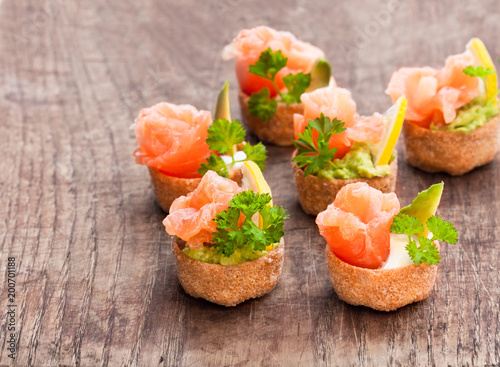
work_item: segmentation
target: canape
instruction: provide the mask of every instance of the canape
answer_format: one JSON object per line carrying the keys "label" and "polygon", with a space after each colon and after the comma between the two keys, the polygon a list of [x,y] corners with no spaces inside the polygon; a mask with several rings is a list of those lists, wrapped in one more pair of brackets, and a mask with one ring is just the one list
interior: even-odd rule
{"label": "canape", "polygon": [[176,199],[172,204],[169,214],[163,222],[168,233],[173,236],[172,249],[175,257],[179,280],[184,290],[193,297],[205,299],[213,303],[225,306],[234,306],[249,299],[259,297],[271,291],[276,285],[282,270],[284,256],[283,221],[287,216],[283,208],[272,205],[271,192],[258,166],[250,161],[246,161],[242,167],[244,188],[240,188],[236,183],[209,170],[202,178],[199,186],[189,194]]}
{"label": "canape", "polygon": [[324,59],[324,53],[319,48],[298,40],[289,32],[277,31],[269,27],[262,26],[251,29],[242,30],[233,42],[225,47],[222,55],[225,60],[236,57],[235,71],[240,85],[239,98],[243,119],[251,131],[260,139],[277,145],[286,146],[292,145],[294,140],[293,113],[302,113],[303,107],[300,100],[300,95],[307,90],[309,91],[331,84],[335,86],[335,82],[331,76],[331,68],[328,62]]}
{"label": "canape", "polygon": [[438,241],[456,243],[458,236],[452,224],[434,216],[442,194],[443,184],[437,184],[420,193],[410,205],[400,210],[400,205],[395,193],[385,194],[363,183],[355,183],[343,187],[332,204],[315,219],[320,231],[327,242],[325,251],[332,284],[339,298],[349,304],[366,306],[381,311],[391,311],[428,297],[435,283],[440,258]]}
{"label": "canape", "polygon": [[445,172],[451,175],[461,175],[492,161],[498,150],[499,111],[497,97],[498,92],[496,70],[484,45],[478,38],[470,40],[464,53],[447,57],[444,68],[437,70],[431,67],[417,68],[402,68],[393,74],[386,92],[395,100],[404,94],[408,100],[408,107],[403,132],[405,159],[411,165],[428,172]]}
{"label": "canape", "polygon": [[397,173],[397,153],[394,149],[404,118],[406,103],[404,97],[383,114],[376,113],[371,116],[360,116],[356,111],[356,105],[347,89],[332,87],[324,87],[309,93],[304,93],[301,98],[304,106],[304,113],[294,115],[296,140],[294,144],[296,149],[292,157],[292,166],[300,203],[306,213],[316,215],[327,208],[341,188],[349,183],[364,182],[384,192],[392,192],[395,188]]}

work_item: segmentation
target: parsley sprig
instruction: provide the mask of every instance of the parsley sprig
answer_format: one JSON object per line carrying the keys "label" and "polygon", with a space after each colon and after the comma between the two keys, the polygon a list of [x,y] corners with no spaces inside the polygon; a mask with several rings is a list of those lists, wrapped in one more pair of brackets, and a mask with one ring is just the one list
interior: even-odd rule
{"label": "parsley sprig", "polygon": [[[305,74],[301,72],[294,74],[289,74],[282,79],[287,89],[287,93],[283,93],[278,87],[276,81],[276,76],[279,71],[286,67],[288,59],[284,56],[280,50],[274,52],[269,48],[262,52],[257,62],[249,67],[249,72],[270,81],[277,93],[280,99],[288,105],[295,103],[300,103],[300,96],[304,93],[311,83],[311,74]],[[276,112],[277,106],[277,101],[271,98],[269,88],[265,87],[260,91],[251,95],[248,104],[250,114],[259,118],[265,121],[269,120]]]}
{"label": "parsley sprig", "polygon": [[[298,135],[298,140],[294,141],[294,145],[298,150],[297,155],[293,158],[293,162],[297,163],[300,168],[305,168],[304,176],[308,176],[312,172],[317,169],[324,169],[328,163],[332,164],[337,148],[330,148],[329,141],[332,135],[341,133],[345,130],[344,123],[337,119],[332,120],[322,114],[314,120],[308,120],[308,124],[303,133]],[[315,138],[314,130],[317,130],[317,138]]]}
{"label": "parsley sprig", "polygon": [[[213,233],[212,239],[218,252],[226,256],[232,255],[236,249],[247,247],[255,251],[264,251],[268,246],[279,242],[284,233],[283,227],[285,219],[289,217],[286,213],[286,210],[278,206],[269,206],[272,197],[267,193],[261,194],[248,190],[235,195],[229,203],[229,208],[217,214],[214,220],[217,224],[217,231]],[[252,217],[258,212],[262,218],[262,229],[252,221]],[[239,225],[242,214],[244,218],[243,223]]]}
{"label": "parsley sprig", "polygon": [[[488,67],[480,66],[476,66],[470,65],[463,69],[463,73],[469,76],[473,77],[477,77],[481,78],[484,84],[486,85],[486,79],[488,75],[492,75],[496,73],[495,72],[494,70]],[[496,101],[497,96],[500,92],[500,90],[498,93],[488,100],[485,100],[485,105],[494,101]],[[498,60],[499,64],[500,62],[500,57]]]}
{"label": "parsley sprig", "polygon": [[455,244],[458,239],[458,234],[452,223],[445,221],[440,217],[436,216],[432,216],[427,220],[426,225],[429,230],[432,234],[432,238],[428,238],[424,236],[417,236],[418,242],[411,238],[412,235],[420,235],[424,230],[424,226],[421,220],[403,213],[400,213],[394,217],[390,230],[394,233],[406,234],[409,239],[409,244],[405,247],[410,257],[416,265],[424,262],[431,264],[438,264],[440,259],[440,255],[434,241],[440,241]]}
{"label": "parsley sprig", "polygon": [[[209,170],[212,170],[224,177],[229,178],[229,173],[228,166],[240,162],[251,160],[255,162],[263,172],[265,163],[267,156],[265,146],[260,142],[255,145],[245,144],[242,149],[246,156],[244,160],[237,160],[234,156],[236,152],[236,146],[244,141],[246,132],[238,120],[229,121],[226,119],[215,119],[208,130],[208,136],[206,141],[210,149],[215,151],[219,154],[212,152],[207,159],[207,163],[202,163],[197,173],[204,174]],[[227,164],[224,161],[219,155],[224,155],[226,154],[231,157],[231,162]]]}
{"label": "parsley sprig", "polygon": [[469,76],[474,77],[479,77],[484,81],[487,76],[491,75],[496,73],[490,68],[486,68],[482,66],[475,66],[471,65],[463,69],[463,73]]}

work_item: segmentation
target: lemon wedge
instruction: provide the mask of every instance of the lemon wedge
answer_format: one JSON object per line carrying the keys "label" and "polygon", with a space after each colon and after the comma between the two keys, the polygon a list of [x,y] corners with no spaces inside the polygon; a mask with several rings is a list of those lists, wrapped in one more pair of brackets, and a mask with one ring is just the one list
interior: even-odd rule
{"label": "lemon wedge", "polygon": [[[262,173],[259,167],[255,162],[251,161],[245,161],[242,166],[241,171],[243,176],[242,181],[242,189],[249,189],[257,193],[267,193],[272,196],[271,190]],[[261,216],[258,212],[251,218],[255,225],[262,229],[263,225],[263,221]],[[268,251],[273,248],[271,244],[265,248]],[[272,200],[267,204],[272,206]]]}
{"label": "lemon wedge", "polygon": [[407,105],[407,99],[401,95],[394,105],[389,108],[383,115],[384,123],[385,121],[384,135],[381,141],[375,144],[371,143],[369,147],[372,153],[373,161],[376,166],[381,165],[387,165],[392,155],[393,150],[399,137],[403,122],[405,117]]}
{"label": "lemon wedge", "polygon": [[[251,161],[245,161],[241,167],[241,171],[243,176],[242,181],[242,189],[249,189],[257,193],[267,193],[272,196],[271,190],[262,173],[259,167],[255,162]],[[272,201],[268,204],[272,205]]]}
{"label": "lemon wedge", "polygon": [[466,49],[473,55],[474,61],[475,66],[482,66],[485,68],[489,68],[495,72],[487,76],[485,82],[485,87],[487,101],[495,97],[498,91],[497,82],[497,73],[494,65],[492,61],[491,57],[486,48],[483,42],[478,38],[473,38],[467,43]]}

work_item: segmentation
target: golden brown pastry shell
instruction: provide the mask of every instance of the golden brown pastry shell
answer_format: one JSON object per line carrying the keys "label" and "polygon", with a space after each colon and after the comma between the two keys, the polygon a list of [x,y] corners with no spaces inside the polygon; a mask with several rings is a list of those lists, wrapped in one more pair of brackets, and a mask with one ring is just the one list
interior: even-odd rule
{"label": "golden brown pastry shell", "polygon": [[432,130],[421,127],[409,121],[405,121],[403,125],[403,137],[406,162],[415,167],[428,172],[445,172],[451,175],[461,175],[492,161],[498,150],[498,129],[500,116],[497,116],[487,123],[468,134],[464,133]]}
{"label": "golden brown pastry shell", "polygon": [[202,298],[214,303],[225,306],[234,306],[249,299],[262,296],[270,292],[276,285],[282,271],[284,256],[284,239],[280,239],[280,245],[258,259],[235,265],[228,265],[212,264],[192,259],[185,255],[179,247],[179,240],[173,238],[171,247],[175,257],[179,280],[183,288],[187,293],[196,298]]}
{"label": "golden brown pastry shell", "polygon": [[252,132],[261,140],[267,141],[273,144],[281,146],[289,146],[293,145],[294,137],[294,127],[293,116],[295,113],[299,114],[303,114],[303,104],[295,104],[287,105],[282,102],[278,103],[276,114],[268,121],[262,121],[260,118],[250,115],[248,108],[248,101],[251,97],[240,90],[239,94],[239,98],[242,116],[245,123]]}
{"label": "golden brown pastry shell", "polygon": [[326,257],[332,283],[336,293],[340,299],[352,305],[363,305],[381,311],[392,311],[409,304],[427,298],[433,288],[436,278],[438,266],[426,264],[415,264],[403,267],[391,269],[369,269],[353,266],[339,259],[326,244]]}

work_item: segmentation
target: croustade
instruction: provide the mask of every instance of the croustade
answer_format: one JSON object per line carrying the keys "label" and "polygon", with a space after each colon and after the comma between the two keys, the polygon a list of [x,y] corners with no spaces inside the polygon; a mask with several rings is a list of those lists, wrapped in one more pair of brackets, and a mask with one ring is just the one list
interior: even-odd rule
{"label": "croustade", "polygon": [[234,306],[249,299],[259,297],[268,293],[276,286],[279,276],[281,275],[284,257],[284,241],[282,237],[279,245],[265,255],[255,260],[235,265],[228,265],[212,264],[192,259],[182,252],[182,241],[174,238],[171,246],[175,257],[179,280],[186,293],[196,298],[202,298],[214,303],[224,306]]}
{"label": "croustade", "polygon": [[415,167],[428,172],[445,172],[451,175],[462,175],[477,167],[484,165],[492,161],[498,150],[498,132],[500,116],[497,116],[484,125],[467,134],[458,132],[440,131],[423,128],[408,121],[404,121],[403,130],[406,162]]}

